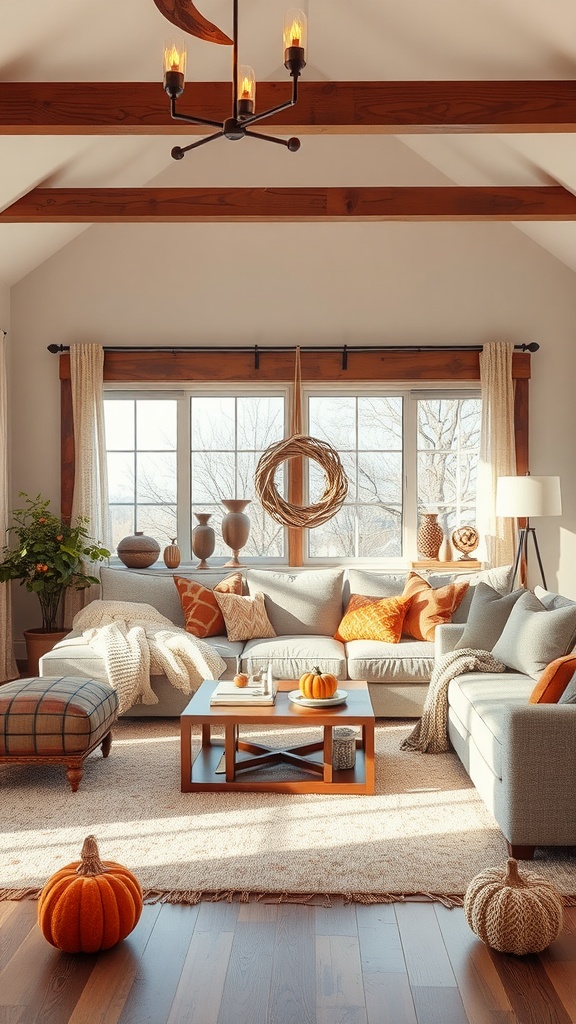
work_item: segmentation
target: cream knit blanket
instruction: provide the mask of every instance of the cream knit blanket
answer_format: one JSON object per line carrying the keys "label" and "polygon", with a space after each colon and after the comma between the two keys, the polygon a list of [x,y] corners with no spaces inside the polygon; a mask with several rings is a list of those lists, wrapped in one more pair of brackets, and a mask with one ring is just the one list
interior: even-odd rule
{"label": "cream knit blanket", "polygon": [[90,646],[104,661],[109,683],[118,693],[120,714],[136,703],[157,704],[158,698],[151,688],[150,675],[165,675],[174,686],[186,693],[192,693],[204,679],[220,677],[226,666],[219,654],[207,644],[178,627],[151,606],[143,603],[95,600],[74,616],[73,629],[80,631]]}
{"label": "cream knit blanket", "polygon": [[505,671],[505,666],[494,659],[490,652],[465,648],[446,653],[435,666],[432,673],[429,688],[424,705],[422,717],[409,735],[402,743],[401,749],[432,753],[446,752],[450,747],[448,735],[448,701],[447,696],[449,683],[454,678],[466,672],[482,672],[495,673]]}

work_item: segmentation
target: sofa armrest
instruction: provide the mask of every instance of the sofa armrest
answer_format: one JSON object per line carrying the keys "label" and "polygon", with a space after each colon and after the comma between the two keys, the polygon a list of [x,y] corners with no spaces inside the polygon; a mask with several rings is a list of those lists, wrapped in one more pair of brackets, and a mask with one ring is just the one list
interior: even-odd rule
{"label": "sofa armrest", "polygon": [[436,626],[434,637],[435,649],[435,662],[437,663],[442,656],[449,652],[454,650],[457,643],[463,634],[465,623],[447,623]]}

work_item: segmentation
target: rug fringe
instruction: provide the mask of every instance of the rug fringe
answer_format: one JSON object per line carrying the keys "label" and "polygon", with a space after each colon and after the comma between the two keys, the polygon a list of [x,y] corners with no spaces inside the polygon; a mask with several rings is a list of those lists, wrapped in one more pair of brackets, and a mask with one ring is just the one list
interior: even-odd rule
{"label": "rug fringe", "polygon": [[[390,892],[368,893],[355,892],[309,893],[273,892],[245,890],[172,890],[148,889],[143,891],[143,900],[147,904],[197,905],[202,902],[238,902],[243,903],[258,902],[276,904],[318,905],[327,908],[334,907],[334,900],[343,900],[345,904],[355,903],[367,905],[413,902],[437,902],[449,909],[463,906],[464,895],[423,892],[394,893]],[[42,890],[41,888],[0,889],[0,902],[7,901],[37,900]],[[572,895],[560,894],[565,907],[576,907],[576,894]]]}

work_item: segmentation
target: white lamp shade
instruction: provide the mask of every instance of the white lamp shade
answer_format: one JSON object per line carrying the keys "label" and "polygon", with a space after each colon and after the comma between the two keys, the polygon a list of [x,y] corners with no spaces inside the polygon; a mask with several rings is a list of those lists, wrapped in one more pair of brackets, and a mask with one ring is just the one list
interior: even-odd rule
{"label": "white lamp shade", "polygon": [[496,497],[496,514],[501,517],[524,518],[551,516],[557,516],[562,514],[560,479],[556,476],[528,476],[504,477],[498,478]]}

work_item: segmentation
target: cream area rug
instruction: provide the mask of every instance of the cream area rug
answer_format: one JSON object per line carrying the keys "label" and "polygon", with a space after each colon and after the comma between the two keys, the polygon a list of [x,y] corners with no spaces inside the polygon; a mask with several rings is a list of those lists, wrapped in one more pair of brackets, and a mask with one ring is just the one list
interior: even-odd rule
{"label": "cream area rug", "polygon": [[[240,793],[180,793],[179,722],[173,719],[121,720],[115,728],[110,757],[103,759],[99,750],[88,757],[79,791],[73,795],[61,767],[0,765],[1,805],[0,863],[0,898],[33,897],[51,874],[77,858],[85,835],[94,833],[103,859],[121,862],[137,875],[148,899],[193,903],[203,899],[281,898],[304,901],[310,897],[340,895],[364,902],[398,900],[417,894],[441,899],[448,905],[459,903],[471,879],[486,867],[506,864],[506,843],[453,752],[431,755],[399,749],[412,726],[406,723],[376,726],[377,795],[304,795]],[[523,865],[548,877],[566,896],[576,896],[576,850],[538,850],[534,863]],[[290,731],[291,743],[310,739],[311,729]],[[251,731],[251,735],[277,746],[273,733]]]}

